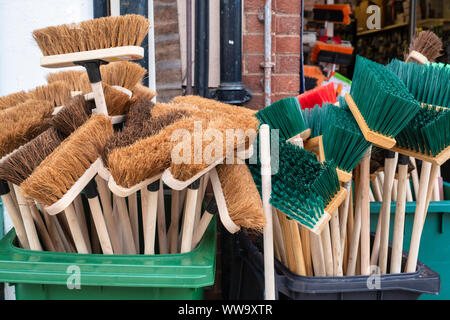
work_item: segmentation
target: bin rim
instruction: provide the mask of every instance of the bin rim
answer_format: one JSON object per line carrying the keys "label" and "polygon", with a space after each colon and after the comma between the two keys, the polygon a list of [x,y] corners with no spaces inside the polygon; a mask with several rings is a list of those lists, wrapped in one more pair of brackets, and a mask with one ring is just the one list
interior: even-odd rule
{"label": "bin rim", "polygon": [[80,287],[87,286],[151,287],[159,287],[200,288],[214,284],[215,272],[216,244],[216,220],[214,216],[203,238],[195,249],[187,253],[156,255],[111,255],[67,253],[28,250],[16,247],[13,243],[16,238],[15,230],[11,229],[0,241],[0,282],[11,283],[47,284],[56,285],[67,285],[68,278],[72,275],[77,266],[80,273]]}

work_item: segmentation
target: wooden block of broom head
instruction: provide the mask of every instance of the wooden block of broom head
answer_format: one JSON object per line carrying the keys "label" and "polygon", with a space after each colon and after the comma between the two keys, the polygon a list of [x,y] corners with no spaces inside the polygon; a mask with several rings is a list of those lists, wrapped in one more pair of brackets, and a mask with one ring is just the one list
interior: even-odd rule
{"label": "wooden block of broom head", "polygon": [[62,140],[62,136],[53,128],[51,127],[21,147],[4,159],[0,164],[0,178],[16,185],[20,186],[22,182],[30,176],[35,168],[50,154],[59,146]]}
{"label": "wooden block of broom head", "polygon": [[28,92],[30,99],[43,100],[50,101],[54,107],[56,107],[64,105],[72,98],[71,94],[71,90],[70,86],[66,83],[62,81],[56,81],[48,85],[38,87]]}
{"label": "wooden block of broom head", "polygon": [[91,101],[86,101],[83,95],[79,95],[74,97],[52,118],[51,123],[53,127],[59,131],[62,135],[66,137],[68,136],[87,121],[92,112],[91,111],[94,105]]}
{"label": "wooden block of broom head", "polygon": [[384,148],[389,149],[396,144],[394,138],[419,111],[420,107],[418,102],[408,90],[403,82],[390,70],[384,66],[357,55],[351,91],[345,98],[366,140]]}
{"label": "wooden block of broom head", "polygon": [[61,199],[75,183],[98,158],[102,152],[108,138],[113,134],[113,130],[111,122],[106,116],[100,115],[93,115],[90,119],[75,131],[45,159],[21,185],[24,195],[48,206],[49,206]]}
{"label": "wooden block of broom head", "polygon": [[20,103],[22,103],[29,99],[28,95],[25,91],[22,91],[14,93],[4,96],[0,97],[0,110],[3,110],[14,106]]}
{"label": "wooden block of broom head", "polygon": [[230,217],[235,224],[241,227],[262,231],[266,223],[266,219],[264,213],[262,201],[256,186],[249,169],[245,164],[223,164],[216,167],[220,182]]}
{"label": "wooden block of broom head", "polygon": [[49,56],[103,49],[128,46],[140,46],[148,32],[149,26],[149,20],[142,16],[133,14],[114,17],[104,17],[83,22],[47,27],[33,31],[33,36],[44,56]]}
{"label": "wooden block of broom head", "polygon": [[51,103],[47,101],[33,100],[27,100],[26,102],[15,105],[17,106],[0,111],[0,157],[3,157],[22,145],[29,141],[44,131],[49,127],[49,120],[53,111],[53,107]]}
{"label": "wooden block of broom head", "polygon": [[174,113],[155,118],[148,122],[131,124],[124,129],[122,133],[118,133],[107,143],[104,157],[107,165],[116,184],[126,188],[130,188],[147,179],[159,175],[170,166],[172,146],[176,143],[171,140],[171,136],[174,131],[179,130],[192,125],[194,120],[181,113]]}

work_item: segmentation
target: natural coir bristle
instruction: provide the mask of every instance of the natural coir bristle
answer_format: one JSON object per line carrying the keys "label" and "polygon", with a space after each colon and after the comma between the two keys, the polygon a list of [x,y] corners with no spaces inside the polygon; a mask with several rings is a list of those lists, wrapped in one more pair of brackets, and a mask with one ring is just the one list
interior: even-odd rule
{"label": "natural coir bristle", "polygon": [[411,43],[409,48],[409,52],[405,53],[404,58],[407,59],[409,55],[412,51],[416,51],[420,53],[426,57],[430,62],[434,62],[436,58],[442,55],[442,49],[443,45],[441,40],[434,32],[427,30],[425,31],[421,31],[418,36],[413,39]]}
{"label": "natural coir bristle", "polygon": [[110,63],[106,65],[102,65],[100,68],[102,79],[103,82],[110,85],[115,85],[123,87],[132,90],[137,84],[141,82],[144,76],[147,72],[147,70],[139,65],[139,64],[127,61],[116,62]]}
{"label": "natural coir bristle", "polygon": [[38,87],[28,92],[30,99],[45,100],[51,102],[54,107],[65,105],[71,98],[71,89],[69,85],[62,81],[56,81],[46,86],[42,86]]}
{"label": "natural coir bristle", "polygon": [[249,169],[245,164],[225,164],[217,166],[217,171],[230,217],[236,225],[246,228],[255,229],[259,231],[262,231],[266,223],[265,216],[261,199]]}
{"label": "natural coir bristle", "polygon": [[62,135],[66,137],[70,135],[75,130],[86,122],[91,114],[91,111],[94,106],[93,102],[86,101],[83,95],[78,95],[70,100],[69,103],[56,114],[52,119],[51,123],[53,127],[59,131]]}
{"label": "natural coir bristle", "polygon": [[64,71],[55,73],[51,73],[47,75],[47,81],[49,84],[53,83],[57,81],[62,81],[66,83],[73,91],[80,91],[84,93],[88,93],[92,91],[92,89],[88,79],[86,71],[82,70],[73,70],[69,71]]}
{"label": "natural coir bristle", "polygon": [[137,99],[144,98],[151,100],[156,96],[157,96],[157,93],[154,91],[145,86],[140,83],[139,83],[132,89],[133,97]]}
{"label": "natural coir bristle", "polygon": [[110,119],[103,115],[93,115],[90,119],[75,131],[56,148],[34,171],[21,185],[24,195],[46,205],[50,205],[61,199],[74,184],[101,154],[106,142],[113,133],[113,128]]}
{"label": "natural coir bristle", "polygon": [[103,86],[105,100],[107,107],[109,116],[114,116],[126,114],[129,110],[131,102],[129,96],[125,93],[114,88],[109,85],[105,85]]}
{"label": "natural coir bristle", "polygon": [[0,98],[0,110],[3,110],[14,106],[20,103],[22,103],[29,99],[29,98],[26,92],[22,91],[19,92],[15,93],[14,93],[1,97]]}
{"label": "natural coir bristle", "polygon": [[45,131],[10,155],[0,165],[0,179],[19,185],[30,176],[34,169],[52,152],[56,149],[63,139],[54,128],[50,128]]}
{"label": "natural coir bristle", "polygon": [[248,108],[231,105],[220,102],[215,100],[192,95],[185,96],[179,96],[174,98],[173,101],[175,103],[184,103],[193,105],[197,106],[201,108],[213,109],[219,111],[230,114],[240,114],[249,116],[250,115],[254,115],[257,111]]}
{"label": "natural coir bristle", "polygon": [[29,141],[41,133],[48,128],[49,124],[47,120],[49,120],[53,111],[53,107],[51,103],[47,101],[33,100],[27,100],[27,101],[10,108],[0,111],[0,157],[7,155],[15,149]]}
{"label": "natural coir bristle", "polygon": [[149,21],[145,17],[133,14],[114,17],[107,17],[86,21],[80,23],[68,24],[57,26],[53,26],[33,31],[33,36],[44,56],[55,55],[93,50],[125,46],[140,46],[148,32],[149,26]]}
{"label": "natural coir bristle", "polygon": [[127,188],[131,187],[149,178],[161,173],[170,166],[172,149],[175,144],[171,139],[172,134],[178,130],[182,130],[186,128],[192,128],[194,124],[194,119],[190,118],[183,118],[166,127],[156,134],[147,138],[139,140],[131,145],[121,148],[114,149],[109,153],[108,160],[109,169],[116,183]]}

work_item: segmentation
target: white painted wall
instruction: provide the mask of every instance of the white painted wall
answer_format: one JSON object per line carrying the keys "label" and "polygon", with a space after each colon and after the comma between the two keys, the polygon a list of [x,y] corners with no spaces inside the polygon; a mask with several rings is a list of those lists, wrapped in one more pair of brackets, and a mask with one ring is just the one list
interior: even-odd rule
{"label": "white painted wall", "polygon": [[39,85],[45,84],[45,75],[56,70],[45,69],[40,67],[39,60],[42,55],[32,36],[32,30],[48,26],[93,19],[93,0],[0,0],[0,96],[26,89],[31,89]]}
{"label": "white painted wall", "polygon": [[[40,67],[39,60],[42,55],[32,36],[32,30],[44,27],[93,19],[93,0],[0,0],[0,96],[23,90],[28,90],[46,83],[45,77],[48,73],[57,71],[57,69],[46,69]],[[5,288],[5,295],[7,299],[14,299],[14,292],[9,288]],[[6,212],[5,215],[5,232],[9,231],[11,223]]]}

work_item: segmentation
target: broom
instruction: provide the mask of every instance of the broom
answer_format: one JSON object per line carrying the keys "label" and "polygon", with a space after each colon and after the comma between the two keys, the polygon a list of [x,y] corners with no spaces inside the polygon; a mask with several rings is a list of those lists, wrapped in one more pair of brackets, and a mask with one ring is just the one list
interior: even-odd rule
{"label": "broom", "polygon": [[313,16],[314,21],[321,22],[330,22],[335,23],[350,24],[350,18],[351,10],[350,5],[346,4],[329,4],[325,5],[314,5],[313,12],[314,18]]}
{"label": "broom", "polygon": [[[0,177],[12,183],[16,186],[20,186],[22,182],[30,176],[35,168],[61,143],[61,138],[55,129],[50,128],[29,142],[7,157],[0,165]],[[54,243],[51,239],[39,212],[36,209],[35,204],[31,201],[27,201],[30,213],[35,223],[43,241],[46,249],[49,251],[56,251]],[[27,223],[31,223],[25,215],[23,221],[29,231],[30,229]],[[28,233],[32,238],[34,231]],[[18,197],[24,200],[19,193]]]}
{"label": "broom", "polygon": [[[186,116],[185,112],[176,111],[157,117],[151,118],[150,112],[153,107],[152,101],[145,99],[140,99],[133,105],[124,128],[121,132],[116,133],[106,144],[103,159],[107,166],[110,165],[108,157],[115,150],[120,150],[132,145],[138,141],[156,135],[167,126],[172,124]],[[150,229],[146,228],[144,228],[144,238],[146,242],[145,251],[149,254],[154,254],[154,224],[150,221],[156,222],[157,200],[160,182],[158,175],[156,178],[150,177],[143,178],[144,183],[141,182],[134,186],[126,187],[120,186],[113,179],[109,183],[110,189],[117,195],[121,197],[134,193],[140,189],[143,195],[143,208],[146,204],[147,210],[144,210],[144,221]],[[128,159],[122,158],[121,161],[128,161],[133,164],[133,159]],[[160,242],[164,241],[165,235],[160,233]],[[134,232],[138,232],[137,226],[134,226]],[[150,234],[146,231],[150,230]]]}
{"label": "broom", "polygon": [[304,110],[307,109],[312,108],[316,105],[322,106],[324,102],[332,103],[336,103],[336,91],[333,83],[329,83],[329,84],[318,87],[308,91],[298,96],[298,99],[302,109]]}
{"label": "broom", "polygon": [[72,202],[82,189],[87,187],[86,192],[97,229],[104,253],[113,253],[102,215],[99,204],[95,186],[91,180],[97,172],[98,158],[108,138],[112,133],[112,124],[104,115],[93,115],[89,120],[76,130],[41,163],[21,185],[24,195],[45,205],[49,214],[56,214],[64,210],[68,221],[75,244],[79,253],[88,253],[88,246],[84,239]]}
{"label": "broom", "polygon": [[395,141],[394,137],[400,132],[419,110],[420,106],[404,85],[395,74],[385,67],[360,56],[357,56],[351,91],[350,94],[346,94],[345,98],[351,111],[355,118],[366,140],[381,148],[390,149],[395,145]]}
{"label": "broom", "polygon": [[347,66],[352,64],[353,60],[353,54],[354,48],[350,46],[330,44],[321,41],[317,41],[313,48],[311,55],[311,62],[322,62],[327,63],[338,64]]}
{"label": "broom", "polygon": [[428,62],[434,62],[436,58],[442,55],[442,42],[440,38],[435,35],[432,31],[426,30],[427,31],[422,31],[411,41],[408,53],[405,53],[404,58],[406,62],[416,62],[421,64],[425,64]]}
{"label": "broom", "polygon": [[147,19],[138,15],[123,15],[125,16],[101,18],[70,25],[62,25],[54,27],[49,27],[33,31],[33,36],[44,56],[41,60],[41,66],[55,68],[76,65],[81,65],[86,68],[95,98],[96,105],[99,113],[108,115],[102,88],[102,80],[100,72],[100,65],[110,61],[136,59],[143,58],[143,48],[137,47],[144,39],[148,31],[149,23]]}
{"label": "broom", "polygon": [[21,92],[14,93],[4,96],[0,97],[0,110],[3,110],[14,106],[20,103],[22,103],[29,99],[29,97],[25,91],[19,91]]}

